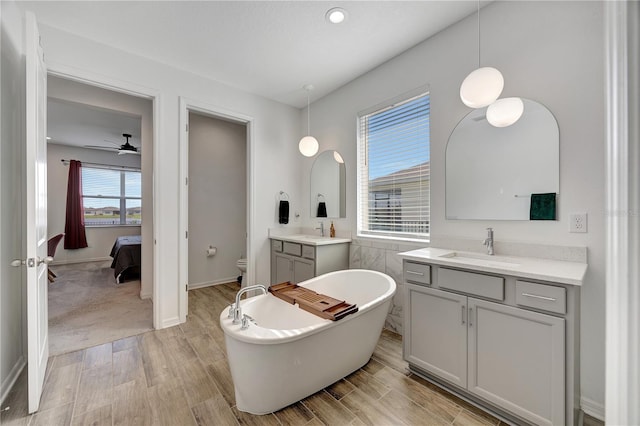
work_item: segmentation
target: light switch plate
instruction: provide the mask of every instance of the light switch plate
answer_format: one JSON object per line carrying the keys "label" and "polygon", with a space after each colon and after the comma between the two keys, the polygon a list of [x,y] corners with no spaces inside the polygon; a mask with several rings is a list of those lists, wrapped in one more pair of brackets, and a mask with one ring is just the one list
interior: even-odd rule
{"label": "light switch plate", "polygon": [[569,215],[570,226],[569,233],[587,233],[587,213],[574,213]]}

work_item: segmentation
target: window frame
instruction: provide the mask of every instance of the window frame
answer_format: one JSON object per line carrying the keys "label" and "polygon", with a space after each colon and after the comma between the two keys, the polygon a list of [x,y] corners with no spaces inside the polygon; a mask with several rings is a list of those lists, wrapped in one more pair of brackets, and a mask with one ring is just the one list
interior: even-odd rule
{"label": "window frame", "polygon": [[[429,85],[425,85],[417,88],[359,112],[356,117],[357,137],[357,181],[356,185],[357,205],[357,220],[356,233],[358,238],[384,239],[415,242],[429,242],[431,231],[431,214],[430,191],[431,175],[430,168],[431,146],[430,118],[431,114],[431,97]],[[365,222],[372,223],[366,220],[365,215],[368,215],[369,207],[365,210],[363,189],[367,191],[366,197],[370,205],[369,195],[370,191],[368,176],[364,176],[366,165],[364,157],[368,157],[368,146],[363,147],[363,143],[367,143],[367,130],[362,128],[364,118],[398,107],[424,96],[429,98],[429,114],[427,119],[429,123],[428,148],[429,152],[428,167],[428,184],[426,204],[428,208],[426,219],[427,232],[393,231],[378,231],[364,228]],[[364,187],[366,181],[366,189]]]}
{"label": "window frame", "polygon": [[[118,172],[120,180],[119,196],[85,194],[84,179],[84,175],[82,182],[82,192],[83,212],[86,208],[85,199],[91,199],[112,200],[119,205],[119,223],[98,224],[96,223],[87,223],[86,214],[83,214],[85,222],[85,227],[92,228],[119,227],[130,227],[134,226],[138,227],[142,225],[142,214],[138,223],[127,223],[127,200],[140,200],[140,210],[142,206],[142,173],[141,168],[122,166],[96,165],[95,164],[87,165],[81,164],[81,173],[86,169],[93,169],[108,170]],[[126,173],[140,173],[140,196],[127,196],[125,191],[126,187]]]}

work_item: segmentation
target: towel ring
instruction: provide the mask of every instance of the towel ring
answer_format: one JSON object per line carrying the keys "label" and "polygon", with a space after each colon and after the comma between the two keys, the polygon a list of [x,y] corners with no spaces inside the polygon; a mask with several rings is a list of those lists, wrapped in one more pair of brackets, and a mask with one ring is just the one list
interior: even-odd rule
{"label": "towel ring", "polygon": [[317,200],[318,202],[325,201],[324,195],[320,193],[318,193],[317,198]]}
{"label": "towel ring", "polygon": [[286,192],[282,191],[280,191],[279,194],[279,199],[280,201],[289,200],[289,196]]}

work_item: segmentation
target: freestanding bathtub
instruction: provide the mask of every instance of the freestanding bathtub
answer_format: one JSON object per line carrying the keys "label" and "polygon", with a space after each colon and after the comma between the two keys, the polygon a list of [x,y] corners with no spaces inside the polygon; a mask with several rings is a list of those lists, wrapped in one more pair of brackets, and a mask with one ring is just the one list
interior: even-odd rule
{"label": "freestanding bathtub", "polygon": [[299,285],[334,298],[357,304],[359,311],[335,322],[312,314],[269,294],[246,299],[241,302],[242,313],[253,318],[248,329],[242,331],[240,324],[234,325],[228,315],[228,308],[221,313],[220,322],[225,335],[227,355],[235,390],[237,408],[241,411],[256,414],[267,414],[285,407],[306,397],[341,379],[366,364],[370,358],[378,341],[396,286],[394,280],[383,273],[367,270],[345,270],[330,273],[299,283]]}

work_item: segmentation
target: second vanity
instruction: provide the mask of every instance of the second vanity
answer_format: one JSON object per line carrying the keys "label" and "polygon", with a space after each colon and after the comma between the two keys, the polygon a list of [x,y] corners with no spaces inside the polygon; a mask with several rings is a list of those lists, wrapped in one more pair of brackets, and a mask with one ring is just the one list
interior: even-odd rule
{"label": "second vanity", "polygon": [[289,281],[293,283],[298,283],[322,274],[339,270],[348,269],[349,261],[349,244],[351,240],[347,238],[333,238],[300,234],[301,235],[278,236],[271,236],[271,284]]}
{"label": "second vanity", "polygon": [[566,262],[527,258],[493,256],[435,248],[427,248],[402,253],[405,294],[403,353],[411,371],[432,381],[516,423],[543,425],[577,424],[579,404],[579,349],[580,287],[587,267],[585,263]]}

